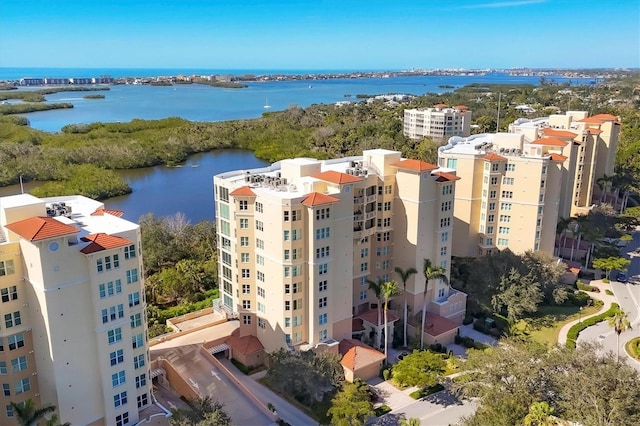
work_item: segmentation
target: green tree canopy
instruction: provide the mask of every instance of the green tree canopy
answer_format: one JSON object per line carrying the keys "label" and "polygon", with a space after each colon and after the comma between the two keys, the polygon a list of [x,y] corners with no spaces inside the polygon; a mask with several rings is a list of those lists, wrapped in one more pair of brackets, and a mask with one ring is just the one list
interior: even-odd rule
{"label": "green tree canopy", "polygon": [[609,279],[611,271],[614,269],[621,271],[626,271],[628,266],[630,265],[630,260],[626,259],[622,257],[617,257],[611,256],[606,258],[597,258],[593,260],[593,267],[597,269],[601,269],[605,271],[606,278]]}
{"label": "green tree canopy", "polygon": [[427,387],[435,385],[444,373],[445,367],[444,355],[427,350],[414,350],[411,354],[407,355],[392,368],[392,380],[402,387],[409,386]]}
{"label": "green tree canopy", "polygon": [[327,414],[331,416],[331,424],[337,426],[357,426],[365,424],[366,420],[374,414],[373,406],[367,383],[357,378],[353,383],[345,382],[340,390],[333,399],[331,407]]}
{"label": "green tree canopy", "polygon": [[169,421],[169,426],[232,426],[231,419],[224,409],[224,405],[208,396],[188,401],[189,405],[193,408],[191,410],[177,409],[172,410],[173,415]]}

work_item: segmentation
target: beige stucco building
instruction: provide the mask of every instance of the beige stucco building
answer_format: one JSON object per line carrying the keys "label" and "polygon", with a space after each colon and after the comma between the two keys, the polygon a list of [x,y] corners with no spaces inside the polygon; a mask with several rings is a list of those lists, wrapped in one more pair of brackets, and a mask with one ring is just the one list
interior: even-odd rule
{"label": "beige stucco building", "polygon": [[121,218],[122,212],[105,209],[102,203],[80,196],[40,199],[27,194],[0,198],[0,314],[5,321],[0,328],[0,379],[4,389],[0,410],[0,424],[17,424],[10,402],[19,403],[31,398],[37,406],[55,404],[61,421],[76,425],[87,424],[123,425],[136,423],[139,419],[138,412],[151,403],[149,361],[139,226]]}
{"label": "beige stucco building", "polygon": [[470,135],[471,118],[472,114],[465,105],[450,107],[444,104],[437,104],[433,108],[415,109],[410,109],[404,110],[403,129],[404,135],[412,139],[419,139],[425,137],[438,138],[438,139],[456,136],[460,136],[464,137]]}
{"label": "beige stucco building", "polygon": [[[427,258],[448,270],[450,265],[455,187],[458,178],[453,171],[415,160],[402,159],[399,152],[379,149],[364,151],[362,156],[322,161],[306,158],[284,160],[262,169],[232,171],[214,176],[221,296],[221,304],[229,313],[240,317],[240,336],[257,336],[267,353],[287,346],[304,349],[325,345],[337,348],[338,342],[363,332],[362,324],[382,332],[375,313],[378,301],[368,287],[367,280],[398,280],[393,267],[422,269],[423,259]],[[430,314],[449,321],[453,333],[464,317],[467,296],[452,289],[443,282],[430,283],[427,295]],[[421,310],[425,283],[423,273],[410,277],[407,287],[407,298],[413,316]],[[391,307],[399,312],[394,318],[399,319],[401,310],[400,297]],[[387,339],[392,335],[390,322]]]}
{"label": "beige stucco building", "polygon": [[587,214],[592,207],[596,180],[604,174],[613,175],[615,151],[617,147],[619,128],[616,117],[607,115],[588,117],[585,112],[570,112],[537,119],[518,119],[509,126],[509,133],[485,134],[476,135],[466,138],[452,137],[447,145],[439,148],[439,166],[455,169],[461,179],[456,190],[453,254],[457,256],[479,256],[508,248],[517,253],[532,250],[554,254],[556,227],[559,218]]}

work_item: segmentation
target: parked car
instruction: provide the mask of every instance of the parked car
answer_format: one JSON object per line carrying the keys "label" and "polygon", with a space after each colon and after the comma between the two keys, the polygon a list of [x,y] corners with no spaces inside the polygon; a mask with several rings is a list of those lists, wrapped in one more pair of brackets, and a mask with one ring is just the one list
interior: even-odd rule
{"label": "parked car", "polygon": [[636,275],[629,277],[629,278],[628,282],[632,284],[640,284],[640,275]]}
{"label": "parked car", "polygon": [[626,283],[628,280],[628,276],[625,274],[627,273],[620,272],[617,276],[617,281],[622,283]]}

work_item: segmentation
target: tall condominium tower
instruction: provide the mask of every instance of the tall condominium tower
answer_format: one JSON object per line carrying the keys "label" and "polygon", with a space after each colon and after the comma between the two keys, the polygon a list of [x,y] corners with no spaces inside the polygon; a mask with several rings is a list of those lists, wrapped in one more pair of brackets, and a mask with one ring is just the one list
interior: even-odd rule
{"label": "tall condominium tower", "polygon": [[[256,336],[267,353],[284,347],[309,348],[322,344],[335,345],[339,340],[357,335],[371,336],[382,331],[375,309],[379,302],[368,286],[368,281],[398,280],[393,268],[416,268],[420,272],[408,279],[406,295],[410,307],[412,330],[419,334],[414,317],[422,310],[423,294],[426,294],[430,325],[425,328],[425,341],[450,342],[465,314],[466,295],[450,288],[444,281],[430,282],[426,292],[422,267],[424,258],[448,270],[450,264],[455,186],[458,178],[453,171],[415,160],[402,159],[399,152],[379,149],[364,151],[362,156],[322,161],[306,158],[284,160],[262,169],[239,170],[214,176],[217,230],[219,237],[219,266],[222,306],[239,316],[241,335]],[[402,297],[393,304],[400,313]],[[386,337],[391,339],[392,329],[390,324]],[[396,314],[390,323],[399,319],[402,315]]]}
{"label": "tall condominium tower", "polygon": [[444,104],[437,104],[433,108],[417,109],[408,109],[404,111],[403,129],[404,135],[412,139],[419,139],[424,137],[439,138],[446,138],[454,136],[467,136],[470,134],[471,116],[472,114],[467,107],[462,105],[451,107]]}
{"label": "tall condominium tower", "polygon": [[39,199],[27,194],[0,198],[0,315],[4,320],[0,326],[0,380],[4,389],[0,412],[0,424],[17,424],[10,402],[21,403],[31,398],[37,405],[54,404],[57,408],[60,420],[76,425],[104,424],[121,426],[138,422],[140,411],[150,404],[149,361],[139,226],[121,218],[122,212],[105,209],[102,203],[80,196]]}

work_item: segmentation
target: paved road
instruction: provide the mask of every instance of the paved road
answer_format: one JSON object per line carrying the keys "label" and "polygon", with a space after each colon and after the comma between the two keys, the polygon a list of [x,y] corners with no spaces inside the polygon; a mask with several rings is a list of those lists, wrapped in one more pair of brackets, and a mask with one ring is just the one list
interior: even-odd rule
{"label": "paved road", "polygon": [[199,345],[194,344],[164,349],[153,349],[153,358],[162,357],[167,359],[188,383],[202,396],[210,396],[224,403],[225,409],[230,416],[234,425],[253,425],[258,426],[275,424],[269,418],[256,408],[254,404],[249,400],[217,369],[200,352]]}

